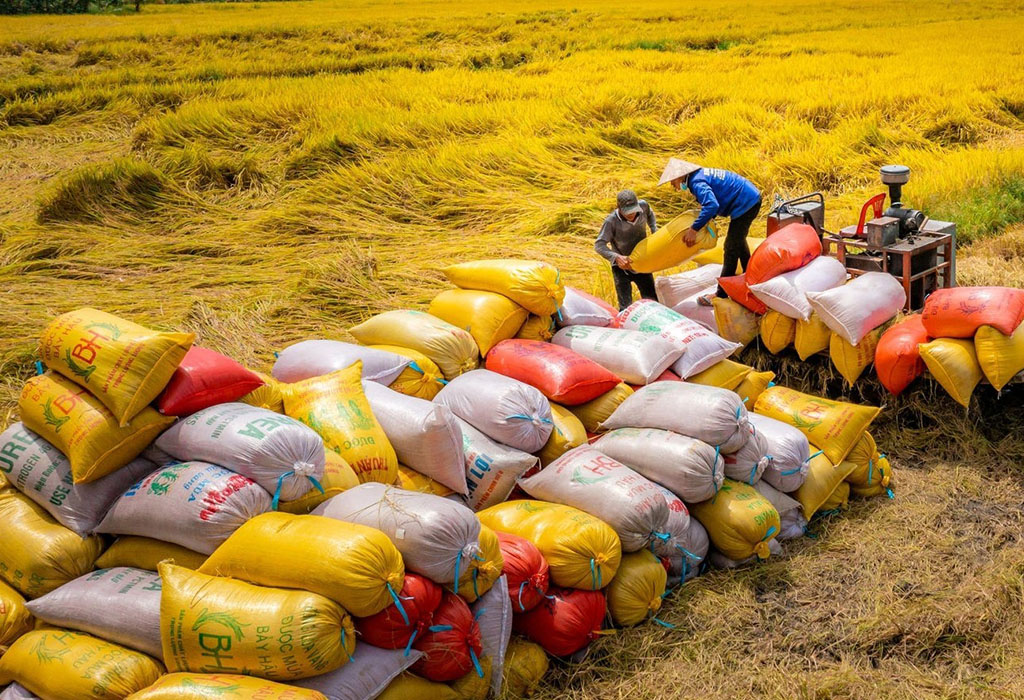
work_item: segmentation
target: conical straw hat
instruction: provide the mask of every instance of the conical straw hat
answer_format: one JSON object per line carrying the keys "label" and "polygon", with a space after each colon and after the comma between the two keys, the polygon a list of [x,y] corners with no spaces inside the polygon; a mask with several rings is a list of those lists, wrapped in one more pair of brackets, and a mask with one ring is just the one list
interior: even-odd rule
{"label": "conical straw hat", "polygon": [[679,178],[685,177],[691,173],[699,170],[701,166],[675,157],[669,159],[668,163],[665,168],[658,183],[659,186]]}

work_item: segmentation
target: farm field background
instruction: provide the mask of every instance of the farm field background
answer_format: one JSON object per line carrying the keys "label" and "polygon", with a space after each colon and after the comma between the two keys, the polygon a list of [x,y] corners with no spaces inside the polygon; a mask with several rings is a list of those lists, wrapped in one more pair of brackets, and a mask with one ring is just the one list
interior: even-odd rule
{"label": "farm field background", "polygon": [[[620,188],[633,186],[664,222],[691,206],[688,197],[654,185],[668,155],[745,172],[768,196],[826,192],[829,228],[850,223],[864,199],[880,190],[877,167],[895,161],[915,170],[905,192],[910,204],[960,225],[960,282],[1024,285],[1024,8],[1020,2],[703,2],[377,2],[145,5],[140,15],[0,18],[0,324],[0,410],[13,417],[19,386],[33,371],[35,339],[49,316],[87,304],[149,324],[195,330],[203,343],[259,369],[269,368],[275,350],[304,337],[345,337],[345,327],[379,310],[424,306],[445,283],[438,269],[448,263],[483,257],[534,257],[559,265],[565,282],[610,297],[610,277],[591,245]],[[974,698],[1024,696],[1024,489],[1019,478],[1024,445],[1014,423],[996,413],[950,411],[942,416],[943,450],[930,432],[881,428],[898,470],[896,500],[862,502],[789,549],[789,557],[739,572],[714,572],[684,586],[661,616],[677,629],[646,626],[603,639],[586,663],[553,671],[542,697]],[[949,409],[944,394],[925,388],[883,416]],[[1019,396],[1003,398],[1003,414],[1020,410]]]}

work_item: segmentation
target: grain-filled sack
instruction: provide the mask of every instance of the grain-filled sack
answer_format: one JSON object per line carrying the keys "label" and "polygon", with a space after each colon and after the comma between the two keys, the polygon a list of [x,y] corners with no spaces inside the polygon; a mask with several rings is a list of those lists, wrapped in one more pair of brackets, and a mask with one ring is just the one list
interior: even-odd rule
{"label": "grain-filled sack", "polygon": [[159,608],[160,633],[165,661],[170,672],[232,672],[280,681],[304,678],[330,672],[346,664],[356,650],[355,629],[349,616],[338,604],[316,593],[258,586],[235,580],[210,576],[162,562],[159,572],[163,585]]}
{"label": "grain-filled sack", "polygon": [[794,343],[796,335],[796,328],[797,322],[792,318],[786,316],[777,311],[772,310],[767,312],[761,319],[759,323],[761,342],[771,353],[778,354]]}
{"label": "grain-filled sack", "polygon": [[601,591],[593,591],[568,588],[552,588],[549,595],[541,604],[529,611],[514,617],[513,630],[540,645],[551,655],[562,657],[572,655],[599,637],[607,608],[605,594]]}
{"label": "grain-filled sack", "polygon": [[480,554],[480,523],[472,510],[451,500],[437,496],[414,492],[374,483],[367,483],[349,490],[329,500],[317,508],[313,513],[345,522],[356,523],[379,530],[388,536],[402,555],[408,570],[425,575],[435,582],[449,584],[459,580],[474,558]]}
{"label": "grain-filled sack", "polygon": [[511,638],[513,611],[509,596],[508,580],[502,575],[489,591],[481,596],[470,608],[480,629],[482,652],[491,662],[491,690],[496,696],[500,696],[503,666],[507,649]]}
{"label": "grain-filled sack", "polygon": [[729,298],[736,302],[748,310],[758,315],[764,314],[768,309],[762,301],[753,295],[747,283],[745,273],[728,277],[719,278],[719,286],[725,291]]}
{"label": "grain-filled sack", "polygon": [[457,680],[475,668],[479,675],[484,676],[479,661],[482,650],[480,629],[466,602],[458,596],[444,591],[441,603],[433,614],[432,623],[423,634],[418,636],[413,643],[413,648],[424,654],[411,668],[413,672],[433,681],[443,682]]}
{"label": "grain-filled sack", "polygon": [[582,325],[604,327],[612,324],[617,313],[614,307],[603,300],[580,290],[566,286],[563,302],[558,312],[558,322],[559,326]]}
{"label": "grain-filled sack", "polygon": [[93,569],[93,565],[103,546],[100,537],[92,536],[83,539],[72,531],[60,525],[39,506],[22,494],[10,489],[0,489],[0,521],[3,530],[0,539],[0,577],[28,598],[38,597]]}
{"label": "grain-filled sack", "polygon": [[668,577],[668,583],[674,585],[684,581],[696,572],[707,553],[708,541],[702,526],[690,516],[687,505],[668,489],[663,489],[663,494],[669,507],[669,517],[666,527],[666,532],[652,543],[651,551],[664,562]]}
{"label": "grain-filled sack", "polygon": [[84,308],[58,316],[46,328],[40,338],[39,353],[44,364],[86,390],[110,411],[117,426],[125,427],[163,391],[194,340],[194,334],[158,332],[93,308]]}
{"label": "grain-filled sack", "polygon": [[751,285],[750,290],[767,307],[791,319],[807,321],[813,310],[806,296],[808,292],[822,292],[840,286],[846,282],[847,274],[846,267],[835,258],[827,256],[819,256],[800,268],[776,276],[763,282]]}
{"label": "grain-filled sack", "polygon": [[959,403],[965,407],[969,406],[972,393],[984,375],[979,360],[974,342],[966,339],[938,338],[929,342],[919,345],[920,355],[932,377]]}
{"label": "grain-filled sack", "polygon": [[26,607],[24,598],[14,589],[0,579],[0,658],[4,654],[12,643],[23,634],[33,629],[33,620]]}
{"label": "grain-filled sack", "polygon": [[264,700],[334,700],[317,691],[300,689],[291,684],[285,684],[249,676],[215,673],[169,673],[162,676],[153,684],[130,696],[131,700],[208,700],[212,698],[246,698]]}
{"label": "grain-filled sack", "polygon": [[[708,556],[707,561],[710,566],[717,569],[733,570],[755,564],[763,560],[755,554],[741,560],[732,559],[716,550],[712,550]],[[773,556],[781,556],[784,550],[780,542],[775,537],[767,542],[769,554]]]}
{"label": "grain-filled sack", "polygon": [[564,299],[565,293],[558,270],[553,266],[543,262],[511,259],[473,261],[449,266],[442,270],[447,279],[459,288],[493,292],[505,296],[534,314],[542,316],[555,314]]}
{"label": "grain-filled sack", "polygon": [[143,654],[84,634],[58,629],[31,631],[18,639],[0,659],[0,685],[15,682],[46,700],[121,700],[155,682],[164,669],[158,662]]}
{"label": "grain-filled sack", "polygon": [[657,486],[643,476],[592,447],[585,445],[572,450],[536,474],[520,481],[520,488],[536,499],[572,506],[599,518],[613,528],[618,535],[624,552],[636,551],[648,545],[656,535],[663,532],[668,516],[667,504]]}
{"label": "grain-filled sack", "polygon": [[979,327],[974,338],[976,354],[984,375],[997,391],[1001,390],[1011,379],[1024,369],[1024,325],[1019,326],[1011,335],[1004,335],[996,328],[984,325]]}
{"label": "grain-filled sack", "polygon": [[691,383],[717,387],[734,391],[754,368],[728,359],[724,359],[699,373],[690,377],[686,381]]}
{"label": "grain-filled sack", "polygon": [[[398,471],[398,477],[394,485],[404,490],[444,497],[453,496],[455,492],[442,484],[410,468],[400,464]],[[453,500],[460,503],[464,503],[464,496],[455,496]]]}
{"label": "grain-filled sack", "polygon": [[519,613],[528,611],[541,602],[547,594],[550,583],[549,565],[535,544],[520,536],[505,532],[496,532],[504,563],[503,571],[513,611]]}
{"label": "grain-filled sack", "polygon": [[812,313],[810,319],[806,321],[797,321],[793,346],[802,361],[814,355],[823,352],[828,349],[832,333],[829,328],[816,313]]}
{"label": "grain-filled sack", "polygon": [[375,700],[462,700],[461,695],[448,684],[430,681],[411,672],[406,672],[397,676]]}
{"label": "grain-filled sack", "polygon": [[481,356],[486,356],[495,344],[515,336],[527,319],[528,311],[505,296],[492,292],[463,289],[444,290],[432,300],[428,310],[430,314],[469,332],[475,340]]}
{"label": "grain-filled sack", "polygon": [[618,535],[607,523],[576,508],[554,503],[532,500],[519,500],[497,505],[478,513],[481,523],[498,532],[506,532],[523,537],[535,545],[548,563],[551,580],[555,585],[574,588],[599,589],[611,581],[619,565],[622,549]]}
{"label": "grain-filled sack", "polygon": [[653,381],[682,355],[683,347],[671,341],[647,333],[619,328],[599,328],[587,326],[571,326],[559,330],[551,340],[555,344],[572,350],[592,360],[629,384],[647,384]]}
{"label": "grain-filled sack", "polygon": [[849,498],[851,491],[851,485],[847,482],[843,480],[835,489],[822,505],[818,512],[820,515],[833,514],[848,508],[849,504]]}
{"label": "grain-filled sack", "polygon": [[511,378],[488,370],[483,369],[470,372],[451,381],[435,398],[435,402],[447,407],[457,416],[496,441],[514,448],[532,453],[541,450],[552,432],[551,410],[548,401],[540,391],[533,387]]}
{"label": "grain-filled sack", "polygon": [[757,337],[759,332],[759,316],[732,299],[714,297],[712,301],[717,333],[725,340],[734,343],[742,347],[747,345]]}
{"label": "grain-filled sack", "polygon": [[924,372],[925,366],[920,356],[919,345],[928,342],[929,339],[920,315],[913,315],[906,318],[887,329],[881,336],[876,347],[874,359],[875,371],[880,381],[891,394],[898,395],[912,382]]}
{"label": "grain-filled sack", "polygon": [[208,408],[179,421],[157,439],[155,446],[177,459],[203,461],[219,465],[254,481],[277,499],[293,500],[304,495],[318,484],[323,475],[324,459],[323,442],[317,434],[296,419],[242,403],[229,403]]}
{"label": "grain-filled sack", "polygon": [[395,451],[372,409],[360,380],[361,366],[359,360],[351,366],[321,377],[316,377],[287,385],[284,389],[284,397],[286,413],[314,430],[320,437],[325,448],[334,451],[346,460],[362,482],[373,481],[384,483],[393,483],[397,475],[398,460]]}
{"label": "grain-filled sack", "polygon": [[379,314],[350,329],[350,333],[363,345],[394,345],[409,348],[420,352],[432,360],[440,369],[446,379],[452,379],[461,374],[476,368],[479,361],[479,349],[470,333],[425,312],[406,310],[395,310]]}
{"label": "grain-filled sack", "polygon": [[847,475],[846,480],[852,486],[852,495],[863,497],[869,497],[891,492],[890,486],[893,478],[893,469],[886,455],[876,452],[866,464],[859,465]]}
{"label": "grain-filled sack", "polygon": [[266,513],[247,522],[210,556],[200,569],[201,573],[234,577],[259,585],[301,589],[318,593],[336,602],[353,615],[363,617],[375,614],[392,603],[404,580],[404,567],[400,553],[384,533],[364,526],[311,515],[300,516],[281,513]]}
{"label": "grain-filled sack", "polygon": [[[327,700],[365,700],[377,697],[395,677],[399,676],[421,658],[421,652],[378,648],[365,643],[361,639],[358,651],[349,662],[339,669],[330,673],[291,682],[292,693],[300,693],[296,688],[302,688],[311,693],[315,691]],[[282,696],[281,700],[303,700],[311,695]],[[432,698],[429,700],[442,700],[439,698]],[[263,700],[263,696],[258,696],[259,700]]]}
{"label": "grain-filled sack", "polygon": [[157,658],[162,658],[160,635],[160,610],[161,580],[158,572],[126,567],[101,569],[82,576],[27,604],[28,609],[37,619],[54,626],[88,633],[100,638],[143,652]]}
{"label": "grain-filled sack", "polygon": [[867,333],[855,347],[836,333],[831,336],[829,349],[831,361],[835,367],[844,378],[848,385],[852,386],[864,371],[874,360],[881,333],[880,329],[876,329]]}
{"label": "grain-filled sack", "polygon": [[690,517],[686,543],[687,555],[680,561],[673,559],[669,561],[669,576],[675,582],[684,582],[694,578],[701,573],[702,566],[706,559],[710,549],[710,540],[707,530],[697,518]]}
{"label": "grain-filled sack", "polygon": [[692,225],[694,217],[691,212],[674,218],[651,235],[642,239],[633,249],[629,257],[631,269],[638,273],[650,273],[678,266],[702,251],[715,248],[716,240],[713,230],[709,227],[704,227],[697,232],[696,240],[691,247],[683,239],[684,232]]}
{"label": "grain-filled sack", "polygon": [[531,314],[515,336],[515,339],[541,341],[549,341],[553,336],[556,329],[555,317],[551,316],[539,316]]}
{"label": "grain-filled sack", "polygon": [[361,379],[387,385],[393,382],[411,362],[409,358],[394,352],[335,340],[316,339],[301,341],[286,348],[278,354],[272,371],[273,377],[281,382],[292,383],[328,374],[351,366],[357,362],[361,362]]}
{"label": "grain-filled sack", "polygon": [[925,328],[931,337],[972,338],[981,326],[989,325],[1005,335],[1012,335],[1024,318],[1024,290],[1004,287],[954,287],[937,290],[927,297],[922,315]]}
{"label": "grain-filled sack", "polygon": [[145,459],[137,458],[125,466],[101,478],[86,484],[74,484],[69,461],[59,450],[19,422],[11,425],[0,436],[0,476],[5,475],[12,485],[37,503],[61,524],[83,537],[88,535],[99,523],[112,503],[132,484],[153,471],[155,465]]}
{"label": "grain-filled sack", "polygon": [[440,369],[435,362],[419,351],[399,346],[382,344],[369,346],[370,348],[388,352],[408,358],[410,362],[394,380],[388,385],[391,389],[410,396],[430,400],[441,390],[445,383],[444,377]]}
{"label": "grain-filled sack", "polygon": [[463,450],[468,492],[466,502],[474,510],[479,511],[507,500],[518,479],[529,470],[538,465],[538,458],[533,455],[496,442],[469,424],[460,419],[463,441]]}
{"label": "grain-filled sack", "polygon": [[567,408],[581,421],[587,433],[597,433],[600,429],[601,424],[608,419],[623,402],[634,393],[633,389],[625,383],[620,383],[614,388],[590,402]]}
{"label": "grain-filled sack", "polygon": [[617,626],[626,627],[638,624],[651,617],[656,616],[661,606],[667,583],[667,571],[658,558],[648,550],[642,550],[623,555],[622,562],[615,578],[605,591],[608,611],[613,621]]}
{"label": "grain-filled sack", "polygon": [[441,603],[443,592],[441,586],[425,577],[408,571],[405,576],[404,584],[395,602],[374,615],[355,619],[355,624],[362,641],[374,646],[386,649],[408,649],[415,637],[424,633],[431,623],[433,615]]}
{"label": "grain-filled sack", "polygon": [[769,442],[749,423],[744,429],[748,434],[747,438],[739,449],[725,456],[724,470],[726,478],[742,482],[751,485],[755,484],[766,470],[772,465],[773,459],[769,451]]}
{"label": "grain-filled sack", "polygon": [[690,505],[690,513],[702,523],[716,549],[731,559],[740,560],[756,555],[761,559],[767,559],[770,554],[768,541],[776,536],[780,529],[779,514],[768,500],[761,496],[753,486],[727,479],[715,497],[702,503]]}
{"label": "grain-filled sack", "polygon": [[752,371],[747,373],[743,380],[734,390],[740,397],[744,406],[752,408],[761,394],[767,389],[774,386],[775,373],[771,371],[760,372],[756,371]]}
{"label": "grain-filled sack", "polygon": [[430,478],[460,494],[467,494],[461,429],[457,418],[447,407],[427,400],[405,395],[384,386],[364,381],[363,388],[374,416],[394,449],[399,462]]}
{"label": "grain-filled sack", "polygon": [[810,225],[793,223],[784,227],[770,236],[752,252],[746,270],[748,284],[754,285],[764,282],[784,273],[804,267],[822,254],[821,240],[815,229]]}
{"label": "grain-filled sack", "polygon": [[320,488],[313,488],[300,498],[289,501],[282,501],[278,503],[278,510],[295,514],[308,514],[319,505],[328,499],[360,484],[359,478],[349,464],[338,454],[330,450],[325,450],[325,463],[323,476],[319,481]]}
{"label": "grain-filled sack", "polygon": [[512,637],[506,655],[503,671],[503,683],[508,697],[519,698],[530,697],[542,681],[547,672],[549,665],[548,657],[543,648],[537,644],[518,637]]}
{"label": "grain-filled sack", "polygon": [[715,283],[674,304],[663,303],[674,311],[698,324],[713,333],[717,333],[717,325],[715,319],[713,307],[702,302],[705,297],[713,297],[717,292],[719,284]]}
{"label": "grain-filled sack", "polygon": [[619,377],[591,359],[560,345],[538,341],[518,340],[509,340],[497,344],[488,355],[486,361],[487,369],[533,386],[539,390],[550,400],[568,406],[576,405],[590,401],[612,389],[621,381]]}
{"label": "grain-filled sack", "polygon": [[193,346],[187,352],[158,399],[157,407],[163,415],[184,416],[217,404],[233,402],[262,386],[263,382],[260,377],[231,358],[203,347]]}
{"label": "grain-filled sack", "polygon": [[782,540],[793,539],[804,536],[808,519],[803,517],[803,511],[800,502],[769,484],[766,480],[762,479],[753,486],[759,494],[769,501],[774,506],[780,517],[780,530],[775,539]]}
{"label": "grain-filled sack", "polygon": [[[641,300],[633,304],[619,314],[617,324],[622,328],[657,336],[684,350],[672,365],[672,370],[680,377],[685,379],[706,369],[732,354],[739,346],[726,340],[669,308],[650,300]],[[630,382],[639,384],[649,382]],[[621,374],[626,381],[631,381]]]}
{"label": "grain-filled sack", "polygon": [[767,453],[772,457],[771,462],[762,474],[761,478],[780,491],[788,493],[795,490],[803,483],[808,468],[807,459],[809,444],[807,437],[799,430],[788,423],[752,412],[748,415],[750,423],[757,433],[767,443]]}
{"label": "grain-filled sack", "polygon": [[551,403],[553,429],[546,444],[538,454],[542,465],[546,466],[566,452],[587,442],[587,433],[584,425],[570,410],[557,404]]}
{"label": "grain-filled sack", "polygon": [[703,293],[710,287],[717,287],[717,280],[721,276],[722,268],[721,264],[709,264],[699,266],[693,269],[670,275],[660,276],[655,279],[656,294],[660,303],[668,307],[672,308],[699,293]]}
{"label": "grain-filled sack", "polygon": [[746,408],[737,394],[720,388],[681,382],[660,382],[642,388],[624,401],[601,427],[606,430],[628,427],[646,427],[667,430],[696,439],[717,447],[725,454],[735,452],[745,444],[748,433],[744,432],[748,421]]}
{"label": "grain-filled sack", "polygon": [[699,502],[712,497],[721,485],[724,477],[724,461],[720,451],[699,440],[666,430],[651,428],[619,428],[602,435],[591,447],[629,467],[645,477],[665,487],[670,491],[688,502]]}
{"label": "grain-filled sack", "polygon": [[877,407],[859,405],[836,401],[806,394],[782,386],[774,386],[764,391],[757,400],[753,411],[796,427],[806,436],[811,444],[820,446],[824,449],[826,457],[834,464],[842,462],[880,411]]}
{"label": "grain-filled sack", "polygon": [[907,300],[905,291],[899,280],[888,273],[878,272],[868,272],[856,277],[845,285],[821,292],[807,292],[807,300],[821,319],[830,329],[852,345],[857,345],[868,333],[896,316],[903,308]]}
{"label": "grain-filled sack", "polygon": [[108,569],[118,567],[130,567],[146,570],[155,571],[160,561],[171,560],[177,565],[192,569],[198,569],[206,559],[206,555],[176,544],[150,538],[134,536],[121,536],[97,558],[95,563],[97,568]]}
{"label": "grain-filled sack", "polygon": [[173,422],[175,418],[162,416],[154,409],[145,407],[124,426],[120,427],[114,415],[86,390],[59,375],[48,373],[32,377],[24,386],[18,404],[21,419],[25,426],[55,447],[69,459],[73,482],[77,484],[94,481],[121,468],[136,458],[157,435]]}
{"label": "grain-filled sack", "polygon": [[284,413],[283,399],[280,388],[281,383],[271,376],[260,372],[254,372],[264,384],[236,400],[239,402],[280,413]]}
{"label": "grain-filled sack", "polygon": [[490,590],[502,574],[504,562],[499,540],[495,531],[485,525],[481,524],[479,543],[481,554],[469,561],[468,570],[462,572],[457,594],[469,603],[473,603]]}
{"label": "grain-filled sack", "polygon": [[813,445],[810,449],[814,451],[810,456],[808,472],[803,484],[789,496],[800,502],[803,510],[803,516],[809,521],[822,507],[848,475],[856,469],[856,465],[848,461],[833,463],[826,454],[817,449]]}
{"label": "grain-filled sack", "polygon": [[[877,444],[870,432],[865,432],[848,455],[846,460],[852,462],[860,467],[864,467],[878,454]],[[862,483],[851,475],[847,480],[857,484]]]}

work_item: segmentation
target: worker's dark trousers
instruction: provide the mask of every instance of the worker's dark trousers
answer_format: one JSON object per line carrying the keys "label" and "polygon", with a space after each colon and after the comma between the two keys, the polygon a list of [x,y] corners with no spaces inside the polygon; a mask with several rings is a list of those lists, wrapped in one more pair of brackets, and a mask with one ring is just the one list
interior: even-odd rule
{"label": "worker's dark trousers", "polygon": [[612,270],[616,294],[620,311],[632,304],[632,284],[636,284],[642,298],[657,300],[653,275],[649,273],[632,273],[613,265]]}
{"label": "worker's dark trousers", "polygon": [[[736,275],[739,271],[737,265],[741,265],[745,272],[750,256],[750,252],[747,240],[750,227],[760,210],[762,202],[760,198],[750,209],[739,216],[730,220],[724,245],[722,277],[730,277]],[[724,298],[728,296],[719,285],[717,296]]]}

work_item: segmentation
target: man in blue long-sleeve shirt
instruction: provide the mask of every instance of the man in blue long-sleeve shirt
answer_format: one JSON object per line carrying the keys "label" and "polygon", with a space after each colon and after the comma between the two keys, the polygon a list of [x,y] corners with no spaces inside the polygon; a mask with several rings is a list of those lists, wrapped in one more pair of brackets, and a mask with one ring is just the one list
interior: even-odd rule
{"label": "man in blue long-sleeve shirt", "polygon": [[[750,227],[760,210],[762,201],[760,191],[748,180],[733,172],[715,168],[705,168],[677,158],[670,158],[658,185],[670,182],[676,190],[689,189],[701,206],[701,211],[691,227],[682,236],[687,245],[694,245],[699,231],[716,216],[729,216],[730,220],[724,245],[722,277],[729,277],[737,274],[739,265],[746,269],[750,256],[750,251],[746,240]],[[724,298],[728,296],[719,285],[717,296]]]}

